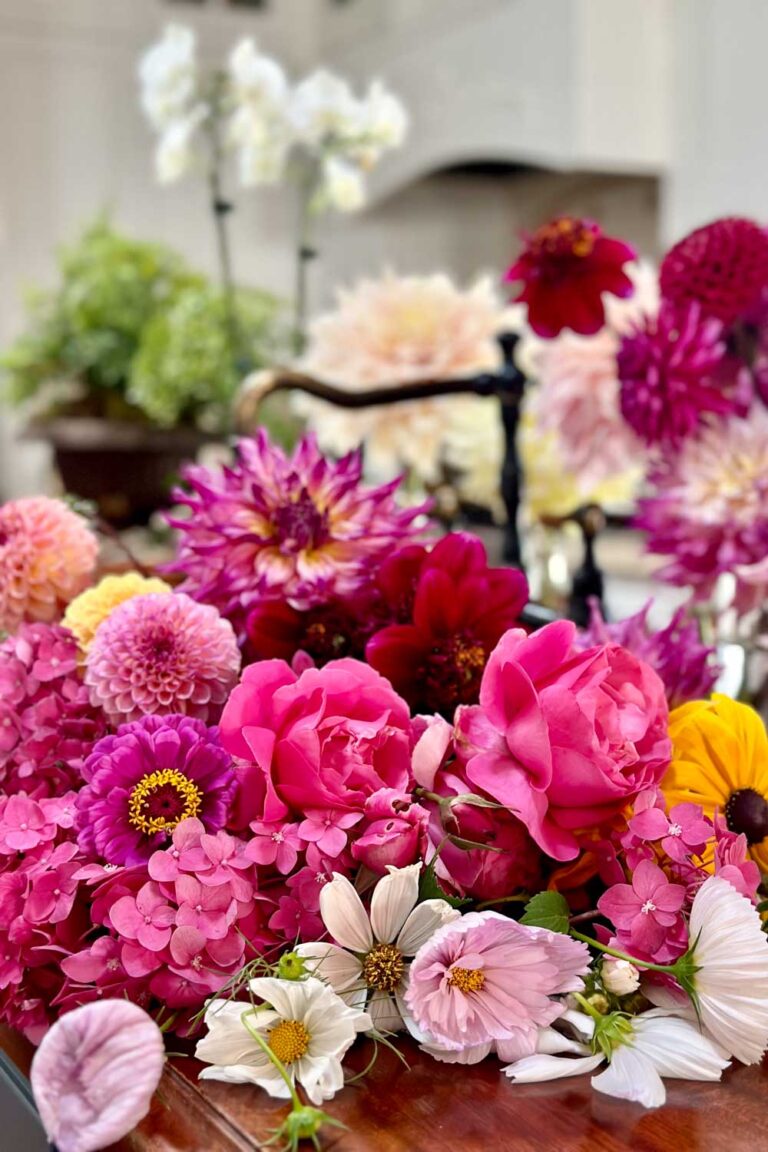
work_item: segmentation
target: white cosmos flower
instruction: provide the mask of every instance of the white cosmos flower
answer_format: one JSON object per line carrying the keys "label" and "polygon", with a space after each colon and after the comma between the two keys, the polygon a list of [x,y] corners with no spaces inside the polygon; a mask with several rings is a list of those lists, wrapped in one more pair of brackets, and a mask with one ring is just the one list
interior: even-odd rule
{"label": "white cosmos flower", "polygon": [[208,106],[199,103],[185,116],[174,121],[163,132],[159,140],[155,155],[155,167],[158,180],[161,184],[171,184],[182,178],[192,167],[195,161],[195,139],[198,129],[208,115]]}
{"label": "white cosmos flower", "polygon": [[197,82],[196,45],[195,34],[189,27],[172,24],[166,27],[163,37],[145,52],[139,64],[139,78],[141,86],[141,101],[144,112],[155,129],[163,131],[186,113],[194,98]]}
{"label": "white cosmos flower", "polygon": [[268,1006],[257,1008],[247,1004],[223,1000],[213,1000],[204,1015],[208,1034],[197,1043],[196,1057],[211,1065],[200,1073],[200,1078],[236,1083],[252,1082],[265,1089],[272,1097],[289,1098],[288,1088],[278,1070],[250,1033],[245,1023],[260,1034],[297,1083],[301,1084],[313,1104],[329,1099],[343,1087],[342,1058],[359,1033],[370,1028],[371,1022],[367,1014],[347,1004],[323,982],[311,977],[298,981],[264,977],[250,981],[250,991]]}
{"label": "white cosmos flower", "polygon": [[327,930],[338,944],[316,942],[299,945],[295,950],[301,957],[312,962],[308,967],[311,972],[327,981],[347,1003],[368,1010],[374,1028],[381,1033],[403,1030],[403,994],[407,986],[408,962],[440,927],[459,918],[460,913],[445,901],[437,899],[417,903],[420,863],[400,869],[389,867],[388,874],[377,883],[371,899],[370,920],[355,889],[345,877],[336,873],[320,893],[320,912]]}
{"label": "white cosmos flower", "polygon": [[[604,1094],[637,1102],[649,1109],[665,1104],[666,1094],[662,1078],[708,1081],[718,1081],[729,1063],[719,1048],[692,1023],[659,1009],[655,1009],[627,1021],[627,1032],[619,1039],[615,1039],[608,1068],[592,1079],[593,1087]],[[554,1053],[547,1039],[535,1055],[524,1058],[502,1069],[509,1078],[520,1083],[531,1083],[580,1075],[594,1070],[607,1059],[602,1052],[593,1054],[587,1045],[571,1045],[569,1052],[581,1051],[581,1055],[567,1056]],[[584,1016],[580,1031],[586,1040],[593,1029],[592,1022]],[[571,1024],[577,1013],[570,1013]]]}
{"label": "white cosmos flower", "polygon": [[726,1052],[745,1064],[759,1063],[768,1045],[768,939],[762,930],[760,917],[751,902],[721,877],[713,876],[706,880],[696,893],[690,914],[689,935],[693,945],[693,958],[696,969],[693,980],[702,1025]]}

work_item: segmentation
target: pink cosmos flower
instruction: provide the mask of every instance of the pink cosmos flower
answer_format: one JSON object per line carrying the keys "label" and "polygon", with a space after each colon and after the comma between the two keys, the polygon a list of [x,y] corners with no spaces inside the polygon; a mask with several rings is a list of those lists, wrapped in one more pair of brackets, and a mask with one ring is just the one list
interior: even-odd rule
{"label": "pink cosmos flower", "polygon": [[406,791],[410,785],[409,710],[385,679],[365,664],[352,660],[333,661],[321,669],[308,669],[298,677],[284,661],[272,660],[248,666],[228,702],[221,719],[221,737],[224,747],[246,766],[240,775],[241,789],[249,798],[250,818],[269,822],[286,819],[290,811],[303,815],[308,811],[340,810],[360,813],[368,797],[384,786]]}
{"label": "pink cosmos flower", "polygon": [[660,867],[649,860],[643,860],[635,869],[631,884],[616,884],[603,894],[598,901],[598,909],[608,917],[619,931],[621,945],[644,956],[657,956],[660,948],[674,927],[680,927],[682,920],[680,913],[686,896],[685,886],[671,883]]}
{"label": "pink cosmos flower", "polygon": [[479,706],[463,708],[457,711],[457,742],[467,779],[523,822],[538,845],[556,860],[574,859],[580,849],[572,830],[593,826],[609,820],[641,791],[659,782],[669,762],[671,747],[667,731],[668,710],[661,680],[648,665],[617,645],[602,645],[580,653],[575,646],[576,626],[560,620],[529,636],[517,629],[506,633],[492,654],[483,676]]}
{"label": "pink cosmos flower", "polygon": [[184,594],[148,594],[131,598],[116,608],[97,630],[86,657],[85,679],[94,705],[101,707],[114,724],[137,719],[148,714],[183,714],[205,721],[215,721],[240,671],[240,655],[231,625],[212,607],[198,603]]}
{"label": "pink cosmos flower", "polygon": [[394,497],[399,479],[375,489],[361,484],[362,460],[360,452],[353,452],[335,464],[321,455],[313,436],[304,437],[289,458],[261,432],[253,439],[239,442],[237,463],[219,471],[191,465],[183,475],[192,492],[176,491],[175,498],[190,509],[190,518],[170,520],[179,533],[178,557],[169,568],[187,576],[181,590],[218,607],[242,633],[247,611],[265,598],[284,597],[293,608],[304,608],[356,592],[379,561],[400,541],[412,535],[423,508],[398,509]]}
{"label": "pink cosmos flower", "polygon": [[439,929],[417,953],[412,963],[405,1003],[418,1028],[439,1045],[454,1051],[495,1043],[502,1059],[518,1059],[535,1051],[539,1028],[548,1026],[562,1014],[566,1006],[551,997],[583,989],[583,978],[590,966],[586,946],[566,936],[526,926],[492,912],[469,913]]}
{"label": "pink cosmos flower", "polygon": [[162,1034],[154,1021],[140,1008],[121,998],[87,1005],[70,1012],[52,1027],[35,1054],[31,1070],[32,1089],[46,1133],[60,1152],[95,1152],[127,1136],[147,1113],[164,1068],[165,1054]]}

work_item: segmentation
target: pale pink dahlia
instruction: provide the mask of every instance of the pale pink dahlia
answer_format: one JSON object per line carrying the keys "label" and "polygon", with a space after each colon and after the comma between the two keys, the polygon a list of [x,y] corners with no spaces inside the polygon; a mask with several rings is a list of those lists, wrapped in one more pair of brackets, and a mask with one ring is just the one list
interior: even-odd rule
{"label": "pale pink dahlia", "polygon": [[676,447],[697,430],[708,416],[718,418],[743,411],[750,398],[751,387],[746,370],[731,366],[727,358],[723,327],[718,319],[704,317],[698,302],[680,309],[665,303],[656,318],[648,318],[624,336],[618,351],[617,363],[621,386],[620,402],[622,415],[634,432],[649,445],[661,443]]}
{"label": "pale pink dahlia", "polygon": [[673,584],[692,586],[697,599],[708,597],[721,573],[735,573],[737,581],[737,598],[740,591],[739,567],[760,563],[768,552],[768,412],[755,406],[747,419],[733,419],[716,427],[706,429],[683,445],[681,451],[664,459],[651,474],[652,493],[640,503],[637,525],[648,533],[647,550],[671,557],[657,575]]}
{"label": "pale pink dahlia", "polygon": [[184,477],[192,492],[177,491],[175,496],[191,510],[189,520],[171,519],[180,534],[177,559],[168,567],[187,576],[180,590],[216,606],[242,630],[248,610],[265,598],[278,596],[297,609],[307,608],[357,591],[369,573],[394,546],[415,533],[414,523],[423,508],[399,509],[394,498],[397,480],[374,489],[361,485],[361,454],[355,451],[336,463],[322,457],[313,436],[302,438],[290,459],[261,432],[255,438],[240,441],[237,461],[230,467],[215,470],[197,466],[187,468]]}
{"label": "pale pink dahlia", "polygon": [[137,719],[147,714],[165,715],[178,713],[206,721],[215,721],[237,679],[240,668],[240,655],[231,625],[211,606],[200,604],[186,595],[150,594],[132,598],[118,607],[97,630],[86,659],[85,678],[94,704],[102,707],[114,724]]}
{"label": "pale pink dahlia", "polygon": [[0,507],[0,631],[14,631],[23,620],[54,621],[60,616],[67,604],[87,586],[95,568],[98,545],[85,520],[61,501],[45,497],[31,497],[9,502]]}

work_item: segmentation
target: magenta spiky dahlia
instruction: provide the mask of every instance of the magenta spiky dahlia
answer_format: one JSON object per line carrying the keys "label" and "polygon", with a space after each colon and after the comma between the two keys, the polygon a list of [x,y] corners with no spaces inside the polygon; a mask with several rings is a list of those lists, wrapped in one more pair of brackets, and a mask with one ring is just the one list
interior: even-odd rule
{"label": "magenta spiky dahlia", "polygon": [[77,795],[77,824],[79,847],[86,855],[118,865],[135,865],[149,858],[154,851],[164,848],[176,826],[184,819],[198,818],[209,833],[225,826],[237,785],[230,757],[218,741],[218,730],[183,715],[149,716],[121,726],[115,734],[98,741],[82,770],[87,784]]}
{"label": "magenta spiky dahlia", "polygon": [[755,406],[747,419],[732,419],[720,425],[703,430],[696,438],[687,441],[678,453],[668,455],[650,474],[651,495],[641,501],[636,524],[648,533],[647,550],[671,557],[657,575],[676,585],[691,585],[697,598],[708,597],[721,573],[735,573],[739,597],[739,567],[760,562],[768,553],[768,411]]}
{"label": "magenta spiky dahlia", "polygon": [[149,594],[132,598],[116,608],[97,630],[86,658],[85,677],[93,703],[101,707],[113,723],[135,720],[146,714],[183,714],[205,721],[215,721],[237,680],[240,668],[240,654],[232,627],[215,609],[180,594]]}
{"label": "magenta spiky dahlia", "polygon": [[738,217],[727,217],[715,221],[690,233],[667,253],[660,268],[660,284],[663,299],[679,307],[694,302],[699,303],[705,316],[718,318],[726,327],[750,315],[768,287],[768,232],[752,220]]}
{"label": "magenta spiky dahlia", "polygon": [[415,534],[414,523],[424,508],[399,509],[393,497],[399,480],[373,489],[361,484],[361,453],[353,452],[336,463],[323,458],[312,435],[302,439],[290,458],[261,431],[255,438],[240,441],[236,463],[219,471],[192,465],[183,475],[192,492],[174,494],[191,512],[189,520],[171,519],[180,536],[177,559],[168,568],[186,574],[181,590],[216,606],[242,630],[248,610],[265,598],[278,595],[295,608],[303,609],[358,590],[369,572],[395,545]]}
{"label": "magenta spiky dahlia", "polygon": [[649,445],[658,444],[677,446],[694,432],[709,415],[717,418],[741,410],[751,390],[748,378],[729,366],[722,325],[718,319],[704,317],[698,302],[679,309],[664,303],[657,317],[647,318],[623,337],[617,357],[622,415],[634,432]]}
{"label": "magenta spiky dahlia", "polygon": [[60,617],[67,604],[87,586],[96,564],[98,544],[85,519],[73,511],[62,501],[46,497],[31,497],[8,502],[0,507],[0,631],[14,631],[23,620],[51,622]]}

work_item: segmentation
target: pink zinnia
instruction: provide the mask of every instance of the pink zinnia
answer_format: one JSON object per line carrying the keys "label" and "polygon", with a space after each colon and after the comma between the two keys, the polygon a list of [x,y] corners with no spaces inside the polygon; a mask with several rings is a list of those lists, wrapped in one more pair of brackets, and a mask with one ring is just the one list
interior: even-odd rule
{"label": "pink zinnia", "polygon": [[670,250],[663,260],[660,271],[660,284],[663,298],[680,307],[698,301],[705,316],[716,318],[728,327],[741,319],[747,318],[759,303],[768,283],[768,232],[752,220],[736,217],[727,217],[715,221],[691,232]]}
{"label": "pink zinnia", "polygon": [[45,497],[31,497],[10,502],[0,507],[0,631],[14,631],[23,620],[55,621],[61,615],[67,604],[87,586],[95,567],[98,545],[85,520],[61,501]]}
{"label": "pink zinnia", "polygon": [[412,963],[405,1002],[418,1028],[440,1046],[455,1051],[496,1043],[504,1059],[517,1059],[534,1052],[539,1028],[548,1026],[563,1013],[565,1006],[551,997],[583,989],[583,977],[590,967],[587,947],[569,937],[540,928],[529,927],[492,912],[470,913],[438,930],[417,953]]}
{"label": "pink zinnia", "polygon": [[675,447],[696,431],[708,416],[718,418],[743,409],[749,403],[751,387],[746,369],[728,362],[723,327],[718,319],[703,316],[699,303],[693,303],[681,310],[665,303],[656,318],[647,318],[624,336],[618,351],[618,371],[621,382],[620,402],[622,415],[636,434],[649,445],[661,443]]}
{"label": "pink zinnia", "polygon": [[170,521],[179,532],[178,557],[169,568],[187,575],[182,590],[216,606],[242,630],[248,610],[266,598],[283,597],[293,608],[306,608],[354,593],[364,584],[369,573],[400,541],[414,534],[414,524],[424,508],[398,508],[394,496],[399,480],[374,489],[361,485],[362,454],[355,451],[336,463],[324,458],[311,435],[300,441],[290,459],[261,432],[255,439],[240,441],[236,463],[220,470],[189,466],[184,475],[191,492],[177,491],[176,498],[190,509],[190,518]]}
{"label": "pink zinnia", "polygon": [[651,494],[640,502],[636,525],[648,533],[647,550],[671,558],[657,575],[675,585],[692,586],[697,599],[709,597],[721,573],[735,573],[737,581],[737,602],[754,603],[754,589],[742,581],[738,569],[760,563],[768,552],[768,412],[756,406],[747,420],[733,419],[717,427],[706,429],[684,444],[680,452],[668,456],[650,473]]}
{"label": "pink zinnia", "polygon": [[539,228],[526,242],[526,247],[504,277],[507,282],[523,281],[523,288],[514,300],[527,304],[529,324],[535,333],[551,339],[567,327],[582,335],[591,335],[599,331],[605,322],[604,292],[624,298],[632,294],[633,284],[623,267],[637,255],[627,243],[605,236],[595,221],[562,216]]}
{"label": "pink zinnia", "polygon": [[164,848],[174,829],[183,820],[197,817],[209,833],[225,826],[237,785],[229,754],[219,745],[217,730],[189,717],[175,715],[166,717],[148,716],[119,728],[116,734],[98,742],[82,769],[87,784],[77,795],[78,842],[83,853],[119,865],[132,865],[148,859],[154,851]]}
{"label": "pink zinnia", "polygon": [[85,679],[94,705],[100,705],[113,723],[137,719],[147,714],[185,714],[205,721],[217,719],[221,709],[237,679],[240,668],[240,655],[232,627],[213,607],[199,603],[184,594],[150,594],[132,598],[116,608],[97,630],[86,659]]}

